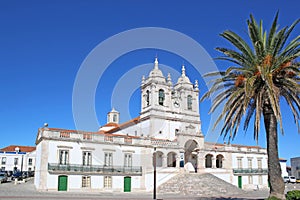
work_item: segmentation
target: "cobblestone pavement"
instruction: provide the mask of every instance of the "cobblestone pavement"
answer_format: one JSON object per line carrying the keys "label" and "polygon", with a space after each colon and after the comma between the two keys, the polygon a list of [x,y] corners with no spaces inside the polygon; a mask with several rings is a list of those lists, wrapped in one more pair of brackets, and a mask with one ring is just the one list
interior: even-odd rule
{"label": "cobblestone pavement", "polygon": [[[42,192],[36,191],[33,184],[33,180],[29,180],[28,182],[15,185],[13,182],[9,182],[0,184],[0,200],[20,200],[18,199],[27,200],[34,200],[38,199],[51,200],[65,200],[72,199],[77,200],[110,199],[120,199],[124,200],[135,199],[143,199],[148,200],[153,199],[153,194],[146,192],[117,193],[101,192],[92,192],[88,193],[78,192]],[[224,197],[217,197],[219,196],[211,197],[198,197],[185,195],[175,194],[157,194],[157,199],[170,200],[174,199],[187,200],[220,200],[224,199],[229,200],[234,200],[261,199],[265,199],[268,195],[268,190],[260,190],[258,191],[248,191],[242,196],[230,196],[230,194]],[[288,184],[286,187],[287,191],[296,189],[300,189],[300,184]]]}

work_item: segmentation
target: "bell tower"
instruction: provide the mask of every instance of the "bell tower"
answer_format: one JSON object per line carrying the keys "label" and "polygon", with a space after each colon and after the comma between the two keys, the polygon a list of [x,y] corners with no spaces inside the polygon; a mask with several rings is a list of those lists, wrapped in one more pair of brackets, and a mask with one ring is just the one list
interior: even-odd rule
{"label": "bell tower", "polygon": [[153,69],[150,72],[148,78],[145,78],[144,75],[142,79],[141,90],[141,117],[144,117],[153,114],[153,112],[156,112],[156,114],[160,114],[164,115],[166,111],[170,110],[171,98],[172,82],[171,84],[170,76],[168,76],[168,79],[165,78],[162,72],[159,68],[158,58],[156,56]]}
{"label": "bell tower", "polygon": [[113,108],[109,113],[108,111],[107,118],[107,124],[110,123],[120,124],[119,123],[119,119],[120,115],[118,111],[117,111]]}

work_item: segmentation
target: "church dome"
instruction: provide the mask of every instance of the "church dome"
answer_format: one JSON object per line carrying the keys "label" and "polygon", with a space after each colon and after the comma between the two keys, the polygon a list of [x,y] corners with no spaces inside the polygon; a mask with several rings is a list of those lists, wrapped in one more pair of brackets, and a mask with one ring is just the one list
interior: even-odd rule
{"label": "church dome", "polygon": [[162,77],[164,78],[162,71],[158,68],[158,59],[156,58],[155,57],[154,68],[150,71],[149,76],[150,77]]}
{"label": "church dome", "polygon": [[190,79],[186,76],[185,71],[185,67],[183,64],[182,69],[182,74],[178,79],[177,84],[179,84],[182,83],[180,84],[186,83],[191,84]]}

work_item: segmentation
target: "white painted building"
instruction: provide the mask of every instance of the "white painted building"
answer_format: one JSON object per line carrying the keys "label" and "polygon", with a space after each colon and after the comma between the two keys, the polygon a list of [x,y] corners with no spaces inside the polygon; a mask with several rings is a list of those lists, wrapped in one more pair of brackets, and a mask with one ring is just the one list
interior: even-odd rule
{"label": "white painted building", "polygon": [[20,146],[13,145],[0,149],[0,167],[1,171],[13,171],[11,172],[18,171],[33,171],[35,170],[36,150],[35,152],[36,147],[26,146]]}
{"label": "white painted building", "polygon": [[242,188],[248,188],[267,187],[267,154],[264,148],[238,145],[212,144],[204,142],[204,137],[201,130],[201,124],[199,110],[199,90],[197,80],[193,85],[186,74],[184,65],[182,68],[182,73],[176,84],[172,83],[170,74],[165,78],[159,68],[158,60],[156,58],[153,69],[147,78],[142,77],[141,94],[141,109],[140,116],[122,124],[119,124],[119,113],[114,109],[108,113],[107,124],[103,126],[96,132],[90,132],[43,127],[39,129],[36,142],[37,146],[37,155],[35,179],[35,187],[40,190],[57,190],[120,191],[143,190],[149,191],[153,189],[153,162],[156,161],[157,171],[157,187],[179,173],[211,173],[226,181]]}
{"label": "white painted building", "polygon": [[282,177],[289,176],[287,170],[287,165],[286,164],[287,160],[283,158],[281,158],[279,159],[282,175]]}
{"label": "white painted building", "polygon": [[295,178],[300,179],[300,157],[293,157],[295,158],[291,158],[291,175],[297,177]]}

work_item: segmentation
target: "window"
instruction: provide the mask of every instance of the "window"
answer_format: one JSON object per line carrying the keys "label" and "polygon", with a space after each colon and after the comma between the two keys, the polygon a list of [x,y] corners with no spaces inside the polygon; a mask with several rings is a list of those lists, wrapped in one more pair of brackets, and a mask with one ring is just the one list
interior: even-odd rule
{"label": "window", "polygon": [[29,171],[33,170],[29,167],[28,170]]}
{"label": "window", "polygon": [[252,169],[252,158],[248,158],[248,168],[251,169]]}
{"label": "window", "polygon": [[5,167],[1,167],[1,171],[5,171]]}
{"label": "window", "polygon": [[32,163],[32,158],[29,158],[28,161],[28,165],[30,165],[31,167]]}
{"label": "window", "polygon": [[117,114],[113,114],[113,122],[117,122]]}
{"label": "window", "polygon": [[165,97],[164,90],[160,89],[159,92],[159,105],[164,105],[164,101]]}
{"label": "window", "polygon": [[2,157],[1,162],[2,165],[6,165],[6,157]]}
{"label": "window", "polygon": [[187,97],[187,106],[188,110],[192,110],[192,97],[193,96],[189,95]]}
{"label": "window", "polygon": [[249,184],[253,184],[253,179],[252,175],[249,175],[248,178],[248,182]]}
{"label": "window", "polygon": [[112,177],[110,176],[104,176],[104,188],[112,188]]}
{"label": "window", "polygon": [[14,158],[14,165],[18,165],[18,158]]}
{"label": "window", "polygon": [[259,159],[257,160],[258,164],[258,169],[262,169],[262,159]]}
{"label": "window", "polygon": [[68,164],[69,162],[69,151],[67,150],[60,150],[59,153],[59,164],[64,165]]}
{"label": "window", "polygon": [[112,153],[109,153],[105,152],[104,159],[104,165],[107,166],[112,166],[113,164],[113,160]]}
{"label": "window", "polygon": [[146,92],[146,106],[149,106],[150,104],[150,93],[148,89]]}
{"label": "window", "polygon": [[212,168],[212,155],[209,154],[205,156],[205,167],[208,168]]}
{"label": "window", "polygon": [[238,165],[238,169],[242,169],[243,168],[242,163],[242,158],[237,158]]}
{"label": "window", "polygon": [[127,167],[131,167],[132,165],[132,154],[125,154],[124,159],[124,166]]}
{"label": "window", "polygon": [[83,166],[90,166],[92,163],[92,159],[91,152],[85,151],[84,150],[82,158],[82,162]]}
{"label": "window", "polygon": [[91,177],[89,176],[82,176],[82,188],[90,188],[91,184]]}

